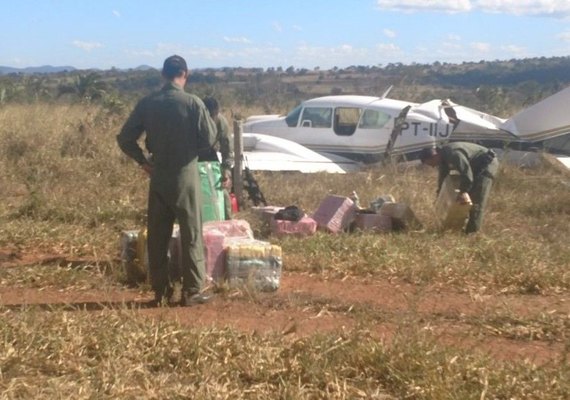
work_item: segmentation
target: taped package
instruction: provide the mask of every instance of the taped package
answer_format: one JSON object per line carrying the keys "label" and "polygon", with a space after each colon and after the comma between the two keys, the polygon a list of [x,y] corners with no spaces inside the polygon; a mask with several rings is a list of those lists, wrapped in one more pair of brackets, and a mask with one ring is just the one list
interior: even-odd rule
{"label": "taped package", "polygon": [[347,229],[354,219],[356,211],[356,207],[353,200],[347,197],[332,195],[328,195],[321,203],[312,217],[317,223],[319,228],[326,230],[332,233],[338,233]]}
{"label": "taped package", "polygon": [[267,242],[249,238],[233,238],[227,240],[226,255],[226,263],[228,283],[232,286],[250,285],[256,289],[263,291],[274,291],[279,288],[282,269],[282,251],[281,247]]}

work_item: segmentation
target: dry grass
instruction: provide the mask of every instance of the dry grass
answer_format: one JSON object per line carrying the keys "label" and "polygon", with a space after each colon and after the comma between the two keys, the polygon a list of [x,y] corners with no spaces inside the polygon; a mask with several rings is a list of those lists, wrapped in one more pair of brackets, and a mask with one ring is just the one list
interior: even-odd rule
{"label": "dry grass", "polygon": [[114,398],[275,399],[302,399],[384,398],[386,391],[400,398],[429,399],[468,399],[486,395],[490,398],[547,399],[562,399],[570,393],[568,364],[563,363],[539,367],[529,364],[499,362],[459,350],[439,347],[428,334],[416,330],[412,324],[402,324],[401,330],[389,345],[373,339],[364,331],[336,335],[316,336],[287,343],[279,336],[246,335],[232,330],[208,329],[204,330],[182,329],[176,323],[146,320],[129,311],[109,311],[94,315],[88,312],[68,312],[50,313],[30,311],[16,314],[3,312],[0,330],[3,340],[1,358],[2,372],[0,384],[4,398]]}
{"label": "dry grass", "polygon": [[[0,398],[186,398],[311,399],[380,398],[387,392],[398,398],[425,399],[511,398],[516,399],[561,399],[570,397],[568,360],[562,359],[541,366],[526,362],[503,362],[474,352],[440,345],[415,315],[402,319],[357,309],[363,327],[350,332],[313,336],[292,342],[278,335],[251,335],[223,329],[186,329],[174,322],[149,320],[130,309],[67,312],[32,309],[22,310],[0,309]],[[296,204],[311,213],[327,193],[347,194],[356,189],[364,205],[379,195],[390,194],[410,204],[425,227],[420,231],[379,235],[363,233],[333,235],[319,234],[308,239],[270,239],[284,248],[286,270],[313,273],[333,280],[347,276],[405,281],[423,287],[446,287],[480,294],[557,295],[567,298],[570,282],[570,249],[567,244],[570,231],[570,193],[568,177],[549,167],[527,170],[504,166],[494,188],[483,233],[473,236],[437,232],[432,207],[436,179],[435,171],[412,165],[377,168],[349,175],[256,174],[267,199],[278,205]],[[72,288],[83,289],[119,284],[118,241],[120,230],[141,226],[145,218],[147,178],[120,154],[114,140],[123,119],[94,106],[29,105],[0,107],[0,184],[3,200],[0,204],[0,247],[26,253],[64,254],[69,257],[89,257],[97,262],[81,266],[49,265],[2,269],[0,277],[3,286]],[[510,313],[471,317],[468,323],[492,334],[518,340],[544,340],[568,343],[568,317],[560,314],[521,316]],[[389,344],[373,339],[364,326],[369,318],[393,319],[400,328]],[[247,209],[239,215],[251,221],[259,238],[267,233]]]}

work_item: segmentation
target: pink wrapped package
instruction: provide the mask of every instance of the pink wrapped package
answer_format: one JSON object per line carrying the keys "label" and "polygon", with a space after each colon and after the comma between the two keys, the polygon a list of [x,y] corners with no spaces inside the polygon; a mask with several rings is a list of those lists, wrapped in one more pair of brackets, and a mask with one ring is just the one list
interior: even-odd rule
{"label": "pink wrapped package", "polygon": [[203,224],[203,239],[205,251],[205,259],[207,279],[214,282],[221,282],[225,277],[226,273],[225,256],[224,252],[226,239],[231,238],[246,238],[253,239],[253,233],[249,223],[245,220],[237,220],[214,221],[210,221]]}
{"label": "pink wrapped package", "polygon": [[253,238],[253,232],[248,221],[244,220],[234,219],[233,220],[215,221],[211,221],[203,223],[203,232],[206,232],[210,230],[217,230],[222,233],[227,237],[246,237]]}
{"label": "pink wrapped package", "polygon": [[354,219],[356,210],[356,207],[354,203],[350,198],[336,195],[328,195],[321,203],[319,207],[312,217],[317,223],[319,228],[326,230],[333,233],[337,233],[342,231],[347,228]]}
{"label": "pink wrapped package", "polygon": [[225,277],[224,241],[226,237],[223,232],[216,229],[203,230],[203,239],[205,251],[205,259],[207,280],[218,282],[222,281]]}
{"label": "pink wrapped package", "polygon": [[354,225],[357,229],[366,230],[370,230],[378,232],[388,232],[392,230],[392,221],[391,217],[384,215],[376,214],[358,213],[355,218]]}
{"label": "pink wrapped package", "polygon": [[311,235],[315,233],[317,228],[317,223],[312,217],[305,216],[298,221],[279,220],[271,219],[270,224],[271,231],[273,235],[279,236],[288,235],[307,236]]}

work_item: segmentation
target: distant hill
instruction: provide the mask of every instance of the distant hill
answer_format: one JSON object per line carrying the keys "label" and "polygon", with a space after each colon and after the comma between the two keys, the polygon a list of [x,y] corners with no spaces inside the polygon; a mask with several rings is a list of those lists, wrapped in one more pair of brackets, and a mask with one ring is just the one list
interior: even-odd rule
{"label": "distant hill", "polygon": [[71,66],[56,66],[44,65],[46,66],[30,67],[20,68],[16,68],[4,66],[0,66],[0,75],[15,73],[30,74],[43,74],[65,72],[69,72],[74,71],[77,69]]}
{"label": "distant hill", "polygon": [[141,65],[133,69],[136,71],[143,71],[153,70],[157,69],[153,67],[148,65]]}
{"label": "distant hill", "polygon": [[[0,75],[5,75],[15,73],[23,74],[27,75],[36,74],[46,74],[78,71],[78,69],[74,67],[70,66],[51,66],[47,65],[45,66],[18,68],[4,66],[0,66]],[[141,65],[135,68],[117,69],[120,71],[140,71],[157,70],[153,67],[148,65]],[[90,71],[101,71],[98,69],[90,69]]]}

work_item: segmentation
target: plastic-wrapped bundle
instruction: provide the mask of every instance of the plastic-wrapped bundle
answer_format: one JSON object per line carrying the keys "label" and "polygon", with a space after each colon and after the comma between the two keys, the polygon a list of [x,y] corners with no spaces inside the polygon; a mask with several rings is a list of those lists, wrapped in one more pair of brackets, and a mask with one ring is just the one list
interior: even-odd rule
{"label": "plastic-wrapped bundle", "polygon": [[146,278],[146,268],[139,258],[139,230],[126,230],[121,232],[120,242],[121,250],[121,261],[123,269],[126,275],[127,282],[134,283],[144,282]]}
{"label": "plastic-wrapped bundle", "polygon": [[253,232],[250,225],[248,221],[239,219],[231,219],[233,220],[215,221],[211,221],[203,223],[203,232],[205,233],[211,230],[215,230],[222,233],[227,237],[247,237],[252,238],[254,237]]}
{"label": "plastic-wrapped bundle", "polygon": [[459,188],[460,179],[459,175],[451,174],[444,179],[437,199],[435,205],[436,214],[442,229],[459,230],[463,229],[469,216],[470,210],[472,206],[471,204],[460,204],[456,201],[459,194],[458,186]]}
{"label": "plastic-wrapped bundle", "polygon": [[234,219],[236,220],[215,221],[211,221],[203,224],[203,238],[205,253],[206,274],[208,279],[215,282],[220,282],[225,278],[226,274],[225,254],[224,252],[226,238],[249,238],[253,239],[253,232],[249,223],[245,220]]}
{"label": "plastic-wrapped bundle", "polygon": [[216,282],[222,281],[225,277],[224,240],[225,242],[226,237],[224,233],[216,229],[203,230],[203,240],[205,251],[205,263],[207,279]]}
{"label": "plastic-wrapped bundle", "polygon": [[[122,232],[121,237],[121,259],[128,283],[140,283],[145,282],[148,278],[149,264],[148,251],[147,228],[137,230],[127,230]],[[179,264],[180,266],[180,242],[179,227],[175,223],[167,254],[169,273],[172,279],[176,279],[180,277]]]}
{"label": "plastic-wrapped bundle", "polygon": [[272,234],[277,236],[290,235],[303,236],[307,236],[311,235],[315,233],[317,228],[317,223],[312,217],[305,216],[298,221],[294,221],[271,219],[270,225]]}
{"label": "plastic-wrapped bundle", "polygon": [[253,287],[263,291],[274,291],[279,288],[282,268],[282,252],[281,247],[270,243],[253,239],[227,239],[226,258],[226,262],[228,282],[232,286],[237,286],[250,283]]}
{"label": "plastic-wrapped bundle", "polygon": [[355,217],[356,207],[353,201],[347,197],[333,195],[329,195],[322,201],[317,210],[312,217],[317,223],[319,228],[321,228],[333,233],[337,233],[347,229]]}

